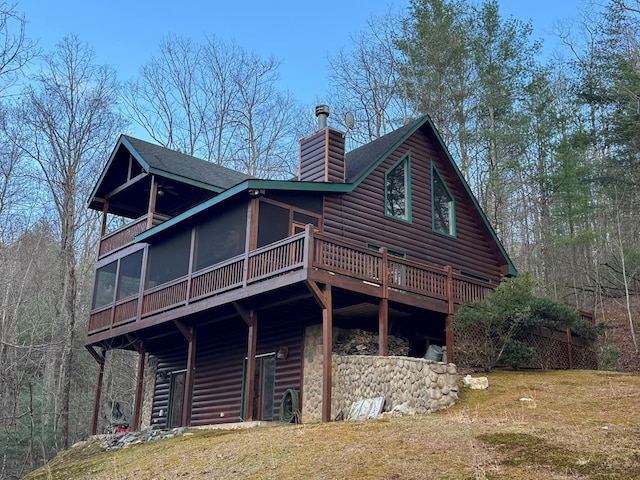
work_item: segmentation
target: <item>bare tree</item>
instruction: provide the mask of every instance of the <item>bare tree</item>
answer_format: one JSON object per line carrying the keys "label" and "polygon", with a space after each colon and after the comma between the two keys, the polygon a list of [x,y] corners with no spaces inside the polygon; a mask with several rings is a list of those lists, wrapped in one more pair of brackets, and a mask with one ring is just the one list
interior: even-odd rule
{"label": "bare tree", "polygon": [[78,232],[82,229],[85,218],[84,199],[96,178],[99,168],[124,124],[116,110],[118,86],[114,72],[110,67],[95,65],[93,51],[75,36],[67,36],[59,43],[54,51],[45,57],[43,65],[25,94],[25,99],[20,108],[23,131],[21,147],[24,155],[36,164],[58,224],[59,290],[52,327],[53,333],[50,378],[55,379],[56,405],[55,427],[60,433],[63,449],[69,445],[69,400],[74,341],[76,337]]}
{"label": "bare tree", "polygon": [[297,156],[296,139],[293,135],[298,121],[293,114],[299,108],[290,94],[277,88],[279,62],[273,58],[264,59],[248,52],[232,43],[225,43],[212,36],[203,44],[197,44],[188,39],[170,36],[161,43],[158,55],[140,69],[140,77],[127,85],[124,97],[127,110],[135,121],[156,141],[164,146],[235,168],[253,175],[269,177],[287,177],[294,169],[290,162]]}
{"label": "bare tree", "polygon": [[415,114],[407,97],[406,85],[401,76],[400,61],[400,53],[396,47],[399,36],[398,25],[402,22],[397,14],[390,12],[383,16],[369,18],[365,29],[351,36],[351,46],[340,50],[336,56],[329,59],[331,91],[330,95],[332,108],[340,118],[340,113],[352,112],[357,122],[350,134],[350,139],[356,144],[364,144],[385,134],[411,120]]}

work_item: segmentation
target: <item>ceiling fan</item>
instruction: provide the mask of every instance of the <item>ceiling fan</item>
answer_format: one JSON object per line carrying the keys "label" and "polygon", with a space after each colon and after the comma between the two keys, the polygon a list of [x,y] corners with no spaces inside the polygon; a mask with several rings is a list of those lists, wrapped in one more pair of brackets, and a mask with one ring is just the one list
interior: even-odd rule
{"label": "ceiling fan", "polygon": [[[157,197],[162,197],[166,195],[167,194],[175,196],[179,196],[178,192],[175,191],[175,187],[171,185],[165,185],[161,182],[160,182],[157,187]],[[145,191],[148,192],[150,191],[150,188],[146,188]]]}
{"label": "ceiling fan", "polygon": [[167,185],[159,184],[157,190],[157,196],[160,197],[164,196],[165,194],[169,194],[174,196],[178,196],[179,194],[175,191],[175,187],[170,185]]}

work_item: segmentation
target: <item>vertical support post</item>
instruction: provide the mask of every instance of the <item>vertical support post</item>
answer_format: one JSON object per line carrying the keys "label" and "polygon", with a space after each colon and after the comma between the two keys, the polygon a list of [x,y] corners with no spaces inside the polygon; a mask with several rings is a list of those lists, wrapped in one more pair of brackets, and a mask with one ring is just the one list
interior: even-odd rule
{"label": "vertical support post", "polygon": [[388,356],[388,317],[389,273],[388,251],[386,247],[382,247],[378,250],[381,255],[379,272],[382,291],[382,297],[379,301],[378,309],[379,321],[379,355],[384,356]]}
{"label": "vertical support post", "polygon": [[153,217],[155,212],[156,206],[157,194],[158,184],[156,178],[152,175],[151,179],[151,183],[149,195],[149,205],[147,221],[147,229],[150,229],[153,225]]}
{"label": "vertical support post", "polygon": [[574,367],[573,363],[572,342],[572,337],[570,328],[566,328],[567,342],[567,351],[568,355],[569,369],[573,369]]}
{"label": "vertical support post", "polygon": [[101,225],[100,238],[101,238],[105,235],[107,226],[107,218],[109,205],[107,200],[103,200],[102,217],[102,221]]}
{"label": "vertical support post", "polygon": [[445,269],[447,276],[446,288],[448,304],[448,310],[445,322],[446,346],[447,360],[450,364],[454,362],[454,332],[453,327],[455,308],[453,285],[453,275],[451,266],[446,266]]}
{"label": "vertical support post", "polygon": [[195,227],[191,229],[190,247],[188,267],[187,287],[186,292],[185,304],[188,305],[191,297],[191,288],[193,273],[195,269],[196,241],[196,229]]}
{"label": "vertical support post", "polygon": [[145,351],[142,348],[139,352],[137,379],[135,398],[134,409],[133,422],[132,429],[136,431],[140,429],[140,419],[141,413],[142,399],[144,380],[144,372],[146,361],[147,356]]}
{"label": "vertical support post", "polygon": [[256,356],[257,344],[257,315],[252,311],[250,311],[248,320],[245,317],[245,321],[249,320],[248,325],[247,352],[247,363],[245,383],[245,396],[243,417],[245,421],[252,421],[255,413],[253,409],[255,386]]}
{"label": "vertical support post", "polygon": [[148,252],[149,248],[148,245],[144,247],[143,253],[141,274],[138,297],[138,302],[136,316],[136,321],[139,321],[141,318],[144,306],[144,293],[148,268]]}
{"label": "vertical support post", "polygon": [[193,327],[189,328],[190,337],[188,341],[187,365],[185,379],[184,405],[183,407],[181,423],[182,426],[190,426],[191,422],[191,417],[195,369],[196,346],[197,336],[197,330]]}
{"label": "vertical support post", "polygon": [[259,203],[257,198],[253,198],[248,202],[247,214],[246,235],[245,242],[243,272],[243,287],[247,287],[248,280],[251,273],[249,267],[250,258],[249,253],[257,248],[257,234],[259,211]]}
{"label": "vertical support post", "polygon": [[95,358],[99,365],[99,370],[96,390],[94,402],[94,406],[92,418],[92,426],[91,430],[93,436],[97,434],[98,421],[100,404],[100,403],[103,380],[104,375],[105,359],[105,354],[106,352],[104,348],[102,349],[101,354],[97,354],[93,348],[94,347],[86,347],[94,358]]}
{"label": "vertical support post", "polygon": [[388,298],[383,298],[379,300],[379,356],[388,356]]}
{"label": "vertical support post", "polygon": [[332,329],[332,296],[331,285],[326,285],[323,290],[324,296],[324,304],[322,312],[323,318],[323,370],[322,393],[322,422],[329,422],[331,419],[331,405],[332,383],[332,342],[333,338]]}

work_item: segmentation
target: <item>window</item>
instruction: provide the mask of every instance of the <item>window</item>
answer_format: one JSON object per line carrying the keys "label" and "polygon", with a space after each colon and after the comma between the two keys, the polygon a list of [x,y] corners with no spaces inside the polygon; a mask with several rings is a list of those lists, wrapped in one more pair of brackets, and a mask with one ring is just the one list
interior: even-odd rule
{"label": "window", "polygon": [[455,204],[452,196],[436,168],[432,164],[432,227],[434,231],[451,236],[456,236],[455,227]]}
{"label": "window", "polygon": [[410,155],[406,154],[385,173],[385,214],[397,219],[411,222],[410,167]]}

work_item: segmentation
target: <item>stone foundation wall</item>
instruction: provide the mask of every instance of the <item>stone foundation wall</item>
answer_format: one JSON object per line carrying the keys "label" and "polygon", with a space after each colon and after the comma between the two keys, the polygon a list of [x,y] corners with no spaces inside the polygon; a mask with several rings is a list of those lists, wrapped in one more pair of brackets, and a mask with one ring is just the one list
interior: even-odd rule
{"label": "stone foundation wall", "polygon": [[[375,397],[385,397],[383,411],[389,411],[401,404],[418,414],[428,413],[448,407],[457,401],[456,366],[418,358],[391,356],[338,355],[334,354],[332,360],[332,400],[331,417],[335,418],[341,411],[346,416],[352,403],[357,400]],[[304,423],[321,422],[322,383],[322,333],[321,326],[315,325],[307,328],[305,336],[302,419]]]}
{"label": "stone foundation wall", "polygon": [[155,357],[147,356],[147,360],[144,371],[143,394],[143,398],[141,412],[141,423],[140,428],[142,429],[151,425],[151,421],[155,386],[157,370],[157,360]]}

